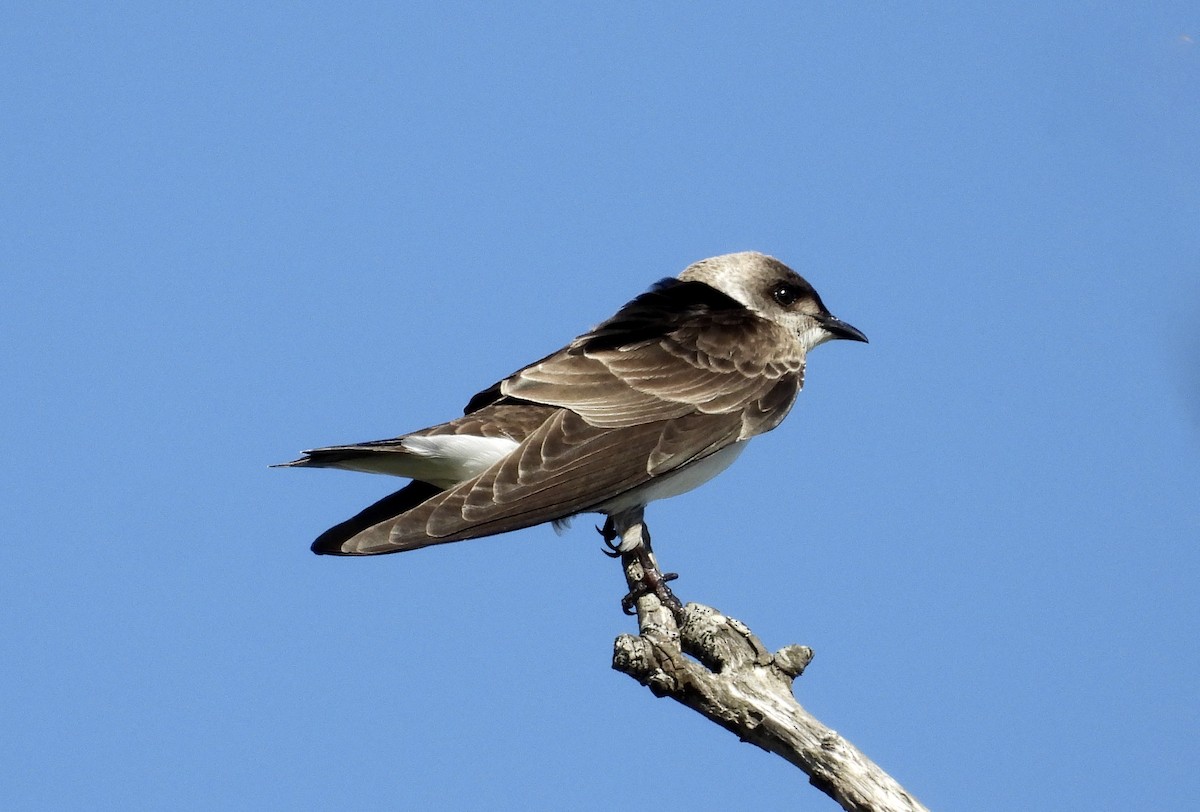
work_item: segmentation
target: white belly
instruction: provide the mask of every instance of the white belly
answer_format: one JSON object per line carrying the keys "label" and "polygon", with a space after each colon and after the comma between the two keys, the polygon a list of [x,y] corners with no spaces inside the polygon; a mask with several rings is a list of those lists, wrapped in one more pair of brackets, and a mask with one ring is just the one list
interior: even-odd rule
{"label": "white belly", "polygon": [[681,469],[656,478],[597,507],[596,512],[612,514],[654,501],[680,495],[705,483],[729,467],[744,449],[748,440],[734,443],[703,459]]}

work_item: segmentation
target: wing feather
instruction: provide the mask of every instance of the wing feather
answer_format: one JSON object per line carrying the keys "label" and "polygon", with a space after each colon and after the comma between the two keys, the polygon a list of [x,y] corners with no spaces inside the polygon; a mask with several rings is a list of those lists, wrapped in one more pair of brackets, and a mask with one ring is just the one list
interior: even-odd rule
{"label": "wing feather", "polygon": [[618,314],[563,349],[523,369],[476,396],[471,403],[477,405],[489,398],[504,398],[551,405],[573,410],[593,426],[613,428],[678,418],[696,411],[715,414],[731,413],[762,399],[786,378],[803,379],[804,351],[785,328],[729,300],[703,300],[689,283],[675,280],[673,285],[665,282],[627,305]]}
{"label": "wing feather", "polygon": [[560,409],[507,457],[477,477],[435,495],[400,515],[365,529],[342,543],[341,554],[374,554],[396,552],[510,531],[585,512],[679,467],[712,453],[736,440],[742,427],[741,416],[692,414],[684,418],[613,429],[594,427],[572,412]]}
{"label": "wing feather", "polygon": [[498,432],[521,443],[509,454],[473,478],[434,494],[396,515],[359,530],[331,552],[349,555],[390,553],[514,530],[592,510],[653,480],[778,425],[790,409],[803,382],[804,354],[799,342],[782,327],[759,316],[719,291],[701,283],[666,280],[560,351],[526,367],[473,397],[463,418],[416,434]]}

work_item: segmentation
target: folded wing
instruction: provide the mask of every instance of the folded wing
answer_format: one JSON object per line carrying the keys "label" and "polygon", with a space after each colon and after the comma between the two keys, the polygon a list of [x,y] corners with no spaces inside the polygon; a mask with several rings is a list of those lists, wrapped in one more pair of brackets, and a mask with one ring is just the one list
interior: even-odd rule
{"label": "folded wing", "polygon": [[343,529],[355,532],[323,536],[319,552],[346,555],[368,555],[401,551],[510,531],[586,512],[661,475],[718,450],[736,440],[742,424],[737,414],[715,415],[692,414],[676,419],[613,429],[593,427],[572,411],[559,410],[507,457],[474,479],[434,494],[397,515],[366,527],[350,523]]}
{"label": "folded wing", "polygon": [[[707,284],[667,279],[569,346],[521,370],[473,397],[462,419],[384,443],[388,449],[403,448],[406,438],[470,431],[475,423],[519,442],[511,452],[474,477],[441,490],[413,492],[423,498],[415,503],[396,494],[320,537],[313,551],[346,556],[389,553],[509,531],[585,512],[730,445],[776,427],[790,409],[803,381],[804,355],[797,343],[778,333],[784,328],[758,316]],[[381,444],[362,444],[361,453],[378,453]],[[495,427],[520,423],[518,431]]]}
{"label": "folded wing", "polygon": [[[702,283],[667,279],[625,306],[616,315],[556,353],[526,367],[475,396],[468,406],[468,413],[487,404],[516,400],[568,408],[596,427],[617,428],[682,417],[691,413],[728,414],[750,408],[740,436],[742,440],[777,426],[791,406],[803,382],[804,352],[780,325],[760,317],[726,295]],[[771,404],[767,414],[761,404]]]}

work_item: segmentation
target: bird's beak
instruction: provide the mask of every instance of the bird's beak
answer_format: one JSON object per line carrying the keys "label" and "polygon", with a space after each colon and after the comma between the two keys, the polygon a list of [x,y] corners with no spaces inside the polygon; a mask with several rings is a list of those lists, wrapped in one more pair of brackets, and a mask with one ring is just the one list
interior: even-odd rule
{"label": "bird's beak", "polygon": [[842,339],[860,341],[865,343],[869,341],[864,333],[851,325],[829,314],[816,317],[819,324],[830,334],[833,339]]}

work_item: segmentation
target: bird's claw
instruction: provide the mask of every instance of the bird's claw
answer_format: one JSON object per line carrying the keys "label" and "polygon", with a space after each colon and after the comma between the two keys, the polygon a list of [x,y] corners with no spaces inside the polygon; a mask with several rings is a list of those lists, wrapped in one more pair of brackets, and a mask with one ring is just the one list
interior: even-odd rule
{"label": "bird's claw", "polygon": [[621,599],[621,607],[624,614],[629,615],[636,615],[636,602],[641,598],[652,594],[679,620],[682,616],[682,604],[666,584],[679,578],[679,573],[659,573],[655,570],[645,569],[645,575],[636,588],[632,590]]}
{"label": "bird's claw", "polygon": [[625,615],[636,615],[636,604],[640,598],[653,594],[675,617],[678,621],[682,622],[682,605],[666,584],[680,576],[676,573],[661,573],[651,551],[651,541],[649,531],[640,520],[628,529],[638,528],[639,533],[637,543],[625,540],[617,529],[617,524],[612,516],[608,516],[602,527],[596,527],[604,542],[603,553],[612,558],[628,558],[626,566],[635,560],[640,566],[641,576],[621,600],[621,608]]}
{"label": "bird's claw", "polygon": [[611,558],[617,558],[622,555],[620,548],[619,535],[616,531],[614,522],[611,517],[607,517],[603,526],[596,526],[596,530],[602,537],[604,545],[606,549],[602,549],[603,554]]}

